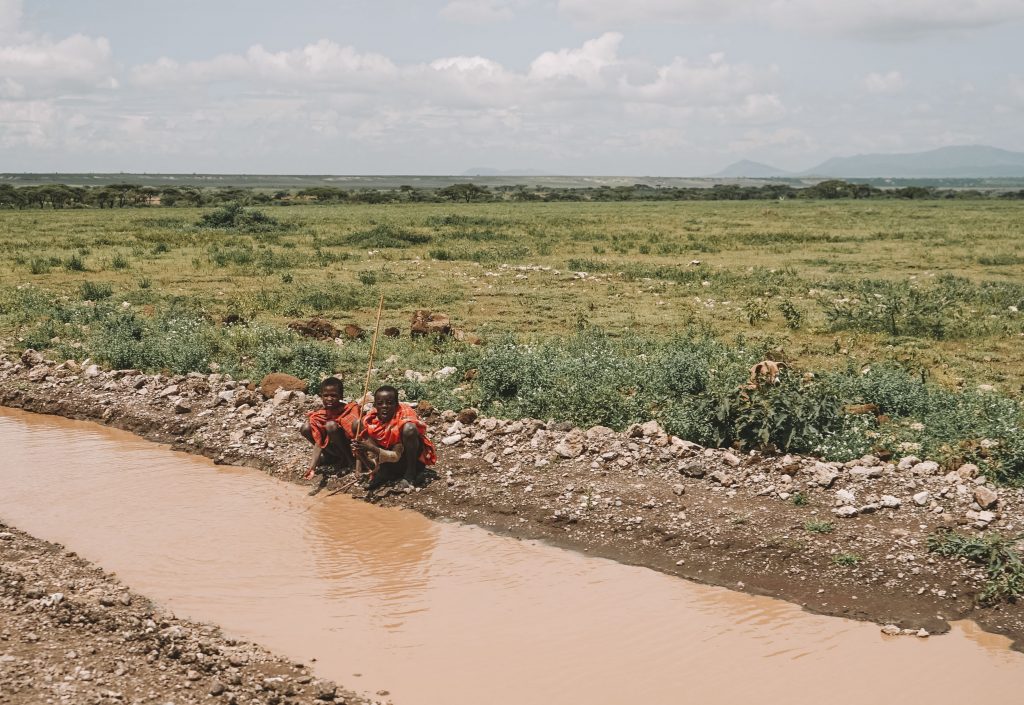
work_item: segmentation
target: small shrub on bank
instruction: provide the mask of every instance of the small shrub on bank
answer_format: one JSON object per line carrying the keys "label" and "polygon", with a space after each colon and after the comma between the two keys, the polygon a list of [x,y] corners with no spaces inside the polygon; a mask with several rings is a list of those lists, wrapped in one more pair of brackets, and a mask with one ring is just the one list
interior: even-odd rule
{"label": "small shrub on bank", "polygon": [[353,232],[344,240],[348,244],[372,249],[385,248],[405,248],[430,242],[431,238],[429,235],[413,232],[391,224],[380,224],[369,230]]}
{"label": "small shrub on bank", "polygon": [[1011,537],[1004,537],[997,533],[989,533],[979,537],[968,536],[954,531],[944,530],[932,534],[928,538],[928,549],[945,557],[962,558],[972,561],[984,567],[988,576],[984,590],[978,600],[983,604],[990,604],[1006,600],[1013,600],[1024,595],[1024,564],[1014,545],[1024,538],[1024,534]]}
{"label": "small shrub on bank", "polygon": [[99,301],[111,297],[113,293],[113,288],[111,284],[107,282],[100,282],[86,281],[81,283],[79,289],[80,299],[90,301]]}

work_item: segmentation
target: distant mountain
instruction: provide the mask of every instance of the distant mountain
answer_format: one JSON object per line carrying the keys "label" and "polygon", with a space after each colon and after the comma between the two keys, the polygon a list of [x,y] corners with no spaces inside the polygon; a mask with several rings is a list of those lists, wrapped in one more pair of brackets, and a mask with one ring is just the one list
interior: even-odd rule
{"label": "distant mountain", "polygon": [[985,146],[950,146],[923,152],[895,154],[872,154],[833,158],[799,174],[805,176],[841,178],[949,178],[1024,177],[1024,153],[1011,151]]}
{"label": "distant mountain", "polygon": [[722,170],[711,176],[714,178],[768,178],[793,176],[792,172],[788,172],[769,165],[748,160],[741,160],[726,167]]}
{"label": "distant mountain", "polygon": [[485,167],[474,167],[463,172],[461,176],[547,176],[551,173],[533,169],[516,169],[502,170]]}

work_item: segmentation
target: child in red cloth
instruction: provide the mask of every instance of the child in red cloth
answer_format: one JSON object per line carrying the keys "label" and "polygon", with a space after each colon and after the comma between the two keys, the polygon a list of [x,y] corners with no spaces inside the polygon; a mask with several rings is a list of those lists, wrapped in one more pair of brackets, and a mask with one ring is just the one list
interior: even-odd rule
{"label": "child in red cloth", "polygon": [[420,471],[436,462],[435,447],[426,435],[426,425],[411,406],[398,401],[398,389],[385,384],[374,392],[374,405],[364,416],[360,432],[352,445],[353,450],[370,468],[376,468],[369,489],[370,491],[391,480],[399,478],[398,489],[410,492]]}
{"label": "child in red cloth", "polygon": [[342,381],[335,377],[328,377],[320,384],[320,395],[324,408],[308,413],[308,419],[300,429],[300,434],[316,447],[304,479],[312,479],[320,468],[321,480],[318,486],[314,488],[314,494],[326,485],[328,475],[327,466],[336,466],[340,472],[354,466],[351,446],[359,416],[359,408],[356,402],[342,403],[344,390]]}

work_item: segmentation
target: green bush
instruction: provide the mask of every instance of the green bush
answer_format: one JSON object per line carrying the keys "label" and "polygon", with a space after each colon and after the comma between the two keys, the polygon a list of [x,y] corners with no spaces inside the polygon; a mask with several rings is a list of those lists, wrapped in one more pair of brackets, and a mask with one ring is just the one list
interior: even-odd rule
{"label": "green bush", "polygon": [[199,228],[226,229],[256,233],[261,232],[269,232],[286,229],[281,222],[261,211],[254,209],[248,209],[237,203],[231,203],[203,215],[196,224]]}
{"label": "green bush", "polygon": [[111,284],[107,282],[101,282],[85,281],[80,284],[79,291],[81,300],[97,301],[111,297],[113,293],[113,288]]}
{"label": "green bush", "polygon": [[414,232],[387,223],[378,225],[369,230],[353,232],[346,239],[347,244],[373,249],[394,248],[406,248],[416,245],[429,243],[432,238],[428,235]]}

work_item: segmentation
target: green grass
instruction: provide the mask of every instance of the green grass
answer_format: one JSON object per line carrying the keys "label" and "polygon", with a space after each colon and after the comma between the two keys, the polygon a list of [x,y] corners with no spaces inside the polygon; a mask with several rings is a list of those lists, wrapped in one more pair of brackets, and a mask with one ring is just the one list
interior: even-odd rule
{"label": "green grass", "polygon": [[833,533],[835,529],[834,525],[831,521],[815,520],[807,520],[804,525],[804,529],[810,533],[827,534]]}
{"label": "green grass", "polygon": [[[1013,201],[798,201],[776,202],[399,204],[275,207],[271,217],[249,209],[0,211],[0,338],[13,348],[33,345],[71,354],[98,353],[158,370],[215,363],[251,376],[276,364],[313,376],[323,369],[357,375],[367,351],[355,343],[321,352],[298,348],[302,340],[273,337],[292,320],[318,315],[370,329],[378,297],[386,296],[382,327],[397,326],[407,334],[411,312],[420,308],[450,313],[456,328],[479,334],[488,342],[483,349],[402,339],[383,344],[400,362],[381,376],[451,364],[480,373],[472,385],[405,382],[407,394],[481,406],[494,413],[614,425],[656,417],[675,433],[706,442],[793,449],[840,459],[909,443],[940,459],[971,459],[1005,482],[1024,482],[1024,441],[1020,441],[1020,399],[1024,376],[1024,237],[1024,203]],[[750,400],[737,391],[752,363],[769,356],[792,365],[782,387]],[[254,339],[273,339],[267,350],[230,339],[217,323],[231,314],[250,322]],[[127,302],[138,328],[112,336],[120,303]],[[883,416],[849,417],[840,410],[847,403],[875,403]],[[159,342],[162,334],[198,348],[187,353]],[[183,310],[195,327],[186,331],[167,326]],[[979,384],[994,385],[996,393],[979,393]]]}
{"label": "green grass", "polygon": [[983,591],[978,598],[981,603],[990,604],[1006,600],[1013,600],[1024,595],[1024,564],[1015,545],[1024,539],[1024,534],[1011,537],[1005,537],[997,533],[988,533],[975,537],[947,530],[934,533],[928,537],[929,550],[945,557],[969,560],[984,567],[988,577]]}

